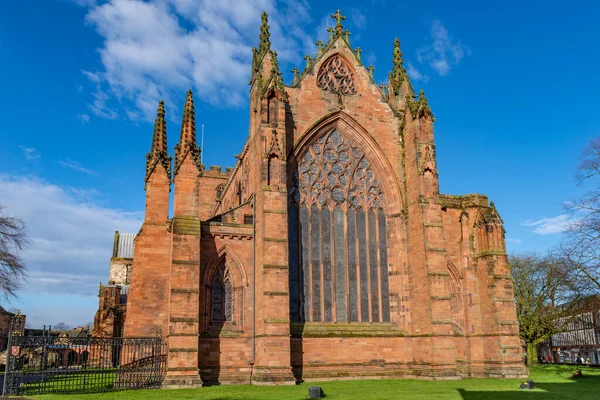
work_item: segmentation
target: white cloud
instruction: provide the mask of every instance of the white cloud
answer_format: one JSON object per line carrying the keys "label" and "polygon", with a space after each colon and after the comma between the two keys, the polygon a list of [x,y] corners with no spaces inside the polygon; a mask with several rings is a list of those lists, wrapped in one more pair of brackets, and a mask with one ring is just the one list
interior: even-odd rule
{"label": "white cloud", "polygon": [[[114,230],[137,233],[142,223],[143,213],[122,211],[103,207],[90,199],[100,194],[93,189],[84,190],[58,186],[34,177],[13,177],[0,174],[0,197],[7,213],[23,219],[26,225],[30,246],[22,252],[28,271],[28,281],[23,290],[24,294],[55,294],[89,296],[96,296],[99,281],[106,281],[108,275],[109,261],[112,251]],[[61,312],[68,313],[68,301]]]}
{"label": "white cloud", "polygon": [[453,66],[457,64],[463,59],[465,55],[470,55],[470,49],[459,41],[451,37],[448,31],[439,20],[434,20],[431,27],[431,37],[428,43],[422,48],[418,50],[417,54],[419,62],[427,62],[440,76],[444,76],[448,74]]}
{"label": "white cloud", "polygon": [[376,61],[376,57],[374,53],[374,52],[370,51],[366,56],[365,59],[369,65],[375,65]]}
{"label": "white cloud", "polygon": [[508,243],[512,243],[513,244],[518,245],[522,243],[522,240],[518,238],[506,238],[506,242]]}
{"label": "white cloud", "polygon": [[[268,11],[272,46],[278,53],[280,61],[302,60],[302,50],[315,49],[314,40],[302,30],[302,24],[310,22],[307,4],[302,0],[289,1],[267,0],[148,0],[112,0],[89,8],[86,19],[104,40],[99,50],[103,70],[96,72],[82,71],[97,86],[90,109],[97,115],[106,118],[117,118],[119,114],[149,120],[153,119],[158,99],[165,99],[168,108],[174,109],[182,104],[185,91],[188,87],[195,89],[199,99],[220,106],[240,106],[247,95],[247,83],[251,70],[252,47],[257,45],[262,10]],[[121,103],[129,100],[133,105],[121,104],[130,112],[120,113],[108,107],[116,98]]]}
{"label": "white cloud", "polygon": [[87,124],[85,123],[89,122],[90,118],[88,114],[81,114],[77,116],[79,117],[78,118],[82,123],[83,124]]}
{"label": "white cloud", "polygon": [[531,231],[538,234],[543,235],[565,232],[569,229],[569,215],[564,214],[553,217],[547,217],[537,220],[530,220],[523,223],[520,225],[531,228]]}
{"label": "white cloud", "polygon": [[350,17],[353,25],[358,29],[365,29],[367,24],[367,19],[365,15],[359,10],[353,7],[350,11]]}
{"label": "white cloud", "polygon": [[20,145],[19,147],[22,151],[25,158],[28,160],[34,161],[40,158],[41,154],[35,148],[31,147],[27,147]]}
{"label": "white cloud", "polygon": [[315,30],[315,34],[318,40],[320,40],[326,43],[328,42],[330,35],[327,28],[333,28],[335,24],[329,13],[322,17],[320,21]]}
{"label": "white cloud", "polygon": [[429,80],[429,76],[422,74],[412,63],[408,62],[407,63],[407,67],[406,71],[410,79],[414,81],[422,81],[426,82]]}
{"label": "white cloud", "polygon": [[68,159],[64,160],[58,161],[58,164],[67,168],[90,175],[99,175],[96,171],[86,168],[79,163],[75,161]]}

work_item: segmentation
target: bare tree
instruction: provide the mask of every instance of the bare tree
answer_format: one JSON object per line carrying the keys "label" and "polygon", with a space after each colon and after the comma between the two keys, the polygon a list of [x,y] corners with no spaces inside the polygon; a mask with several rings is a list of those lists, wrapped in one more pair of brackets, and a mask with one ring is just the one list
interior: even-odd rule
{"label": "bare tree", "polygon": [[513,254],[509,256],[509,261],[512,275],[520,334],[527,347],[527,365],[533,365],[538,363],[536,346],[557,333],[564,331],[569,322],[573,322],[584,309],[581,292],[577,280],[573,280],[572,269],[568,261],[564,258],[551,255],[542,256],[532,253],[526,254]]}
{"label": "bare tree", "polygon": [[3,213],[3,207],[0,205],[0,290],[5,297],[12,296],[16,296],[16,291],[20,288],[25,277],[25,265],[19,253],[28,243],[26,236],[25,224],[18,218],[9,216]]}
{"label": "bare tree", "polygon": [[94,327],[94,323],[93,322],[89,322],[83,325],[84,330],[89,331],[87,332],[92,332]]}
{"label": "bare tree", "polygon": [[600,138],[591,141],[583,150],[580,158],[581,162],[578,168],[575,178],[578,185],[591,185],[591,189],[586,192],[582,197],[573,199],[567,203],[567,207],[571,213],[571,218],[566,238],[560,245],[560,249],[564,257],[566,257],[575,269],[579,278],[588,282],[588,288],[600,293],[600,155]]}
{"label": "bare tree", "polygon": [[71,328],[69,325],[63,322],[60,322],[52,326],[52,329],[55,330],[70,330]]}

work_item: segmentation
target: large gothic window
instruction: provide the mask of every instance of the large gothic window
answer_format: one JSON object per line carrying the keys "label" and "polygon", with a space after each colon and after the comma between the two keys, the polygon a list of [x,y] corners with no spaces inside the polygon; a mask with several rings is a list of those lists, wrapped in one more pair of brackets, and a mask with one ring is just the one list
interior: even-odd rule
{"label": "large gothic window", "polygon": [[299,158],[297,168],[294,172],[289,201],[290,317],[292,321],[337,322],[386,322],[390,320],[385,206],[381,185],[363,151],[334,129],[321,137],[306,149]]}
{"label": "large gothic window", "polygon": [[211,319],[212,323],[223,323],[228,321],[232,321],[232,286],[229,271],[226,267],[225,263],[221,263],[213,278],[212,285]]}

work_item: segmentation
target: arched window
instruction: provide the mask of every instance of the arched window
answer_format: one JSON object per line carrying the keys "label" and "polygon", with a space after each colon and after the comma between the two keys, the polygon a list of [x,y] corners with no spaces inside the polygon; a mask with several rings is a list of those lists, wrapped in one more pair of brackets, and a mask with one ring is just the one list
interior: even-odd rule
{"label": "arched window", "polygon": [[334,129],[320,137],[300,155],[292,179],[289,202],[290,319],[294,321],[335,322],[390,322],[386,224],[384,200],[381,185],[363,151]]}
{"label": "arched window", "polygon": [[343,95],[355,95],[357,92],[353,71],[346,61],[340,56],[336,54],[331,57],[322,64],[317,76],[317,84],[319,88]]}
{"label": "arched window", "polygon": [[211,323],[223,323],[232,321],[232,286],[229,271],[223,262],[219,267],[214,276],[212,281],[211,318]]}

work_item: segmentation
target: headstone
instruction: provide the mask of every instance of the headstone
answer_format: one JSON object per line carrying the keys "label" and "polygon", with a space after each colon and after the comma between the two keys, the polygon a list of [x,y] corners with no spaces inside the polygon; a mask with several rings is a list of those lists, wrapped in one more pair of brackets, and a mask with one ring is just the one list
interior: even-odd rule
{"label": "headstone", "polygon": [[520,389],[531,390],[535,388],[534,381],[532,380],[528,380],[520,384]]}
{"label": "headstone", "polygon": [[321,387],[317,386],[309,386],[309,398],[323,398],[326,396],[325,395]]}

